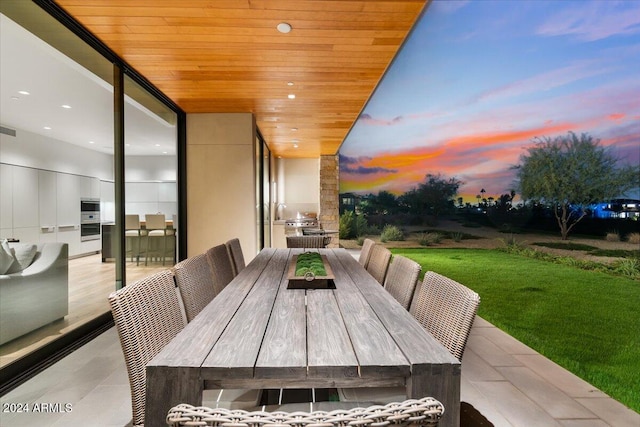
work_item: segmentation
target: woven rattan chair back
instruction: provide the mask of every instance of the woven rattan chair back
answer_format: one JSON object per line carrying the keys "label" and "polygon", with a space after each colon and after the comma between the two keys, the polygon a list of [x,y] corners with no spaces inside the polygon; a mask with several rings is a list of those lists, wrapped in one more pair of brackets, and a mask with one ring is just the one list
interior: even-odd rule
{"label": "woven rattan chair back", "polygon": [[185,326],[176,292],[172,272],[165,270],[129,285],[109,295],[109,301],[116,328],[118,332],[127,368],[131,389],[133,420],[133,425],[144,425],[145,391],[146,383],[145,366]]}
{"label": "woven rattan chair back", "polygon": [[458,282],[429,270],[425,275],[415,308],[414,317],[459,360],[461,360],[480,301],[479,295]]}
{"label": "woven rattan chair back", "polygon": [[229,253],[230,257],[232,261],[232,266],[234,270],[234,276],[236,276],[246,267],[245,262],[240,242],[238,238],[234,238],[226,242],[225,244]]}
{"label": "woven rattan chair back", "polygon": [[286,236],[287,244],[287,248],[325,248],[325,237],[320,235],[304,235],[302,236]]}
{"label": "woven rattan chair back", "polygon": [[185,309],[187,320],[189,322],[216,296],[212,270],[207,258],[206,254],[198,254],[198,255],[188,258],[175,265],[174,273],[176,281]]}
{"label": "woven rattan chair back", "polygon": [[234,272],[231,259],[227,248],[224,244],[220,244],[209,249],[206,254],[208,261],[210,264],[213,275],[213,281],[216,295],[220,293],[234,278]]}
{"label": "woven rattan chair back", "polygon": [[375,242],[371,239],[368,238],[363,241],[362,247],[358,261],[365,269],[367,268],[369,259],[371,252],[371,250],[375,244]]}
{"label": "woven rattan chair back", "polygon": [[381,285],[383,284],[387,273],[392,254],[387,248],[379,244],[375,244],[372,249],[366,269]]}
{"label": "woven rattan chair back", "polygon": [[167,425],[171,427],[194,426],[228,426],[245,427],[269,425],[300,427],[310,425],[344,427],[348,426],[359,427],[394,425],[403,426],[437,426],[444,412],[444,407],[437,399],[426,397],[418,400],[408,400],[364,408],[360,407],[346,410],[302,412],[288,412],[284,411],[270,412],[218,409],[181,404],[171,409],[167,416]]}
{"label": "woven rattan chair back", "polygon": [[396,255],[389,266],[384,285],[385,289],[406,309],[409,309],[421,270],[420,264],[404,256]]}

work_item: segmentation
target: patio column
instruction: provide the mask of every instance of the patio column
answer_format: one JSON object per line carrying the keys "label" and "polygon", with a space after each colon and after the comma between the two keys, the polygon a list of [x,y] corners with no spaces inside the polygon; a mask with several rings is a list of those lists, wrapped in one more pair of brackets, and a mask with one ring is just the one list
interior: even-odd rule
{"label": "patio column", "polygon": [[[325,230],[339,230],[339,164],[337,155],[322,155],[320,158],[320,205],[319,220]],[[339,239],[337,234],[332,235],[331,243],[327,247],[339,247]]]}

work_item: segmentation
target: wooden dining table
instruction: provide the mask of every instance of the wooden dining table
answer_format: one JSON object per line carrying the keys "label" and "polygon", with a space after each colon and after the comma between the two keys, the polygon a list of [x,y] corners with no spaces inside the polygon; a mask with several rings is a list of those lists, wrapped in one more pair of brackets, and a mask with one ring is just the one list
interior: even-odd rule
{"label": "wooden dining table", "polygon": [[303,249],[268,249],[261,251],[220,294],[215,297],[146,367],[146,426],[163,426],[168,409],[180,403],[201,405],[203,388],[233,388],[258,389],[404,386],[409,398],[431,396],[443,403],[446,411],[440,425],[459,426],[461,364],[431,335],[344,249],[314,249],[325,256],[335,277],[335,289],[288,289],[287,272],[290,260],[294,255],[302,253]]}

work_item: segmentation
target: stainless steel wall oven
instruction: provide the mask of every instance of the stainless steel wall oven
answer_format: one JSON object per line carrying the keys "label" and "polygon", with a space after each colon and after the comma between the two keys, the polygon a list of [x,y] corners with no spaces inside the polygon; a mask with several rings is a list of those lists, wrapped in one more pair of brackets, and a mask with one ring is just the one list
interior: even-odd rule
{"label": "stainless steel wall oven", "polygon": [[100,239],[101,226],[100,221],[100,200],[92,198],[83,198],[80,203],[81,215],[81,222],[80,226],[81,230],[81,241],[97,240]]}

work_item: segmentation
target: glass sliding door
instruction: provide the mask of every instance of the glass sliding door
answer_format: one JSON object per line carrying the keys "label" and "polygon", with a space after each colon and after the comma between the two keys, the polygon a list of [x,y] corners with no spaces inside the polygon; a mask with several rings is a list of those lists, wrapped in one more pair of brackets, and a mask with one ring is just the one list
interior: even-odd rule
{"label": "glass sliding door", "polygon": [[172,267],[176,261],[179,235],[176,233],[178,221],[177,156],[177,114],[169,108],[129,77],[125,75],[124,82],[125,101],[124,106],[125,153],[124,166],[125,190],[125,223],[126,281],[130,283],[159,270]]}
{"label": "glass sliding door", "polygon": [[256,202],[256,225],[257,247],[259,249],[271,246],[271,166],[271,156],[268,148],[259,132],[256,137],[255,146]]}
{"label": "glass sliding door", "polygon": [[[116,289],[113,263],[102,263],[102,227],[114,219],[113,128],[113,65],[53,18],[31,2],[3,2],[0,27],[0,123],[2,127],[0,150],[0,240],[6,240],[15,252],[34,256],[0,281],[0,368],[10,370],[23,358],[33,355],[52,342],[75,333],[109,312],[108,295]],[[14,293],[9,282],[21,283]],[[42,274],[32,274],[33,269],[42,269]],[[54,262],[42,264],[51,255]]]}
{"label": "glass sliding door", "polygon": [[[78,26],[52,2],[4,1],[0,3],[0,240],[8,249],[28,253],[34,252],[33,263],[48,258],[37,254],[57,247],[55,267],[33,280],[25,274],[2,271],[0,283],[0,389],[4,392],[35,373],[42,361],[55,359],[83,340],[111,325],[108,295],[122,286],[157,270],[172,267],[178,256],[178,172],[184,177],[184,166],[179,167],[177,151],[184,164],[185,116],[178,107],[138,76],[119,71],[126,68],[121,60]],[[139,215],[139,238],[130,240],[125,219],[128,213]],[[22,281],[18,295],[6,291],[5,284],[14,279]],[[161,217],[160,226],[149,220]],[[180,191],[183,213],[185,193]]]}
{"label": "glass sliding door", "polygon": [[263,211],[263,227],[262,231],[263,235],[263,247],[271,247],[271,236],[272,200],[271,181],[272,183],[271,174],[271,154],[267,145],[263,140],[262,145],[263,145],[262,158],[262,173]]}

